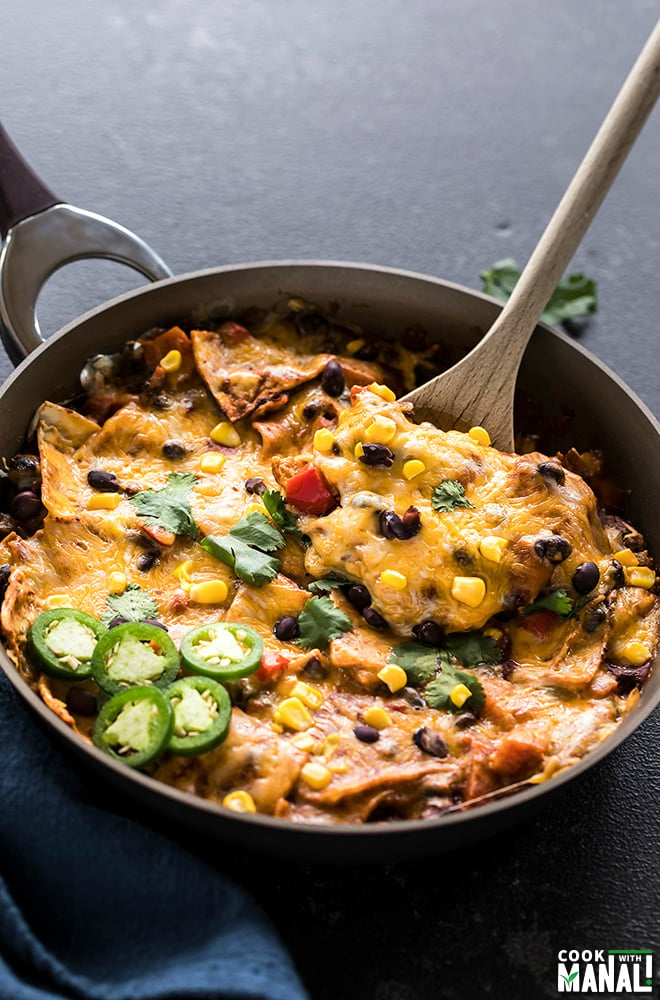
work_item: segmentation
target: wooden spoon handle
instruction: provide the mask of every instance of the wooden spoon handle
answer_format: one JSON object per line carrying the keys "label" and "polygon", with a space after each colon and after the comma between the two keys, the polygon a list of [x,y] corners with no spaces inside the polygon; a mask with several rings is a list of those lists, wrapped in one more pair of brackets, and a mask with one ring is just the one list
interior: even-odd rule
{"label": "wooden spoon handle", "polygon": [[658,21],[532,254],[507,303],[489,331],[476,347],[454,368],[409,394],[406,399],[415,404],[416,412],[422,416],[451,413],[455,424],[459,421],[487,425],[494,443],[511,450],[513,445],[512,404],[516,375],[527,343],[553,291],[569,263],[660,94],[660,25]]}

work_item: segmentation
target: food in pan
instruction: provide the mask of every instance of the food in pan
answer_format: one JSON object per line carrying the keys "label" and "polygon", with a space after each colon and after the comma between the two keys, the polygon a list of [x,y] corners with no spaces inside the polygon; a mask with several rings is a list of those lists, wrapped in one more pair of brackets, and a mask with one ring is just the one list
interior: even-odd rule
{"label": "food in pan", "polygon": [[260,314],[203,329],[152,331],[117,355],[92,358],[82,373],[85,396],[75,408],[46,401],[34,417],[35,448],[6,461],[1,569],[3,642],[22,676],[63,721],[114,759],[146,771],[158,780],[236,811],[261,812],[297,822],[327,824],[430,817],[464,808],[563,772],[609,735],[639,697],[658,645],[660,614],[655,573],[642,537],[621,518],[616,490],[606,481],[599,454],[503,454],[492,448],[485,428],[444,432],[427,423],[418,425],[397,397],[433,368],[434,351],[416,330],[407,331],[408,347],[382,343],[362,331],[320,318],[312,308],[295,299],[286,314]]}

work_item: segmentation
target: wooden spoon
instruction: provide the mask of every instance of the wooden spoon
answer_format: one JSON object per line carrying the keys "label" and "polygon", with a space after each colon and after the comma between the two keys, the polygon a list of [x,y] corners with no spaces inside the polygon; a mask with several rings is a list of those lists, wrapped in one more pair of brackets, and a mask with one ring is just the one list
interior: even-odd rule
{"label": "wooden spoon", "polygon": [[509,299],[491,328],[475,348],[451,369],[409,393],[402,399],[413,403],[416,419],[429,420],[445,429],[480,425],[487,429],[494,446],[505,451],[514,451],[513,414],[514,392],[518,370],[526,346],[554,289],[569,263],[660,94],[660,25],[658,21],[522,273]]}

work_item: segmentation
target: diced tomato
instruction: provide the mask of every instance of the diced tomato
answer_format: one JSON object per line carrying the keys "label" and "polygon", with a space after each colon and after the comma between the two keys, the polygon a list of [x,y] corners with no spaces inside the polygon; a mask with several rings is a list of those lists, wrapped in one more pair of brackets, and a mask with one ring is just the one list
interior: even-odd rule
{"label": "diced tomato", "polygon": [[320,515],[328,513],[337,505],[337,501],[318,471],[310,464],[303,471],[292,477],[286,485],[286,495],[287,501],[303,513]]}
{"label": "diced tomato", "polygon": [[262,656],[261,665],[256,672],[256,676],[262,683],[266,683],[272,679],[276,674],[287,666],[289,661],[287,657],[280,653],[274,650],[266,649]]}
{"label": "diced tomato", "polygon": [[149,536],[155,541],[163,545],[169,546],[173,545],[176,540],[176,535],[171,531],[156,524],[150,524],[146,525],[142,525],[142,531]]}
{"label": "diced tomato", "polygon": [[227,321],[222,323],[218,331],[227,345],[234,345],[251,336],[249,332],[246,328],[235,322],[231,321]]}
{"label": "diced tomato", "polygon": [[529,614],[523,619],[522,624],[532,635],[540,641],[544,641],[548,639],[560,620],[559,616],[554,612],[544,609],[540,609]]}

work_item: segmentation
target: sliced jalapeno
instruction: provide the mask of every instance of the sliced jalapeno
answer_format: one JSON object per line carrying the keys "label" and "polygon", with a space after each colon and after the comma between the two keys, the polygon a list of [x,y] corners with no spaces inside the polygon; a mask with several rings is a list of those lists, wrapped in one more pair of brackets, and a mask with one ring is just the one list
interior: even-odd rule
{"label": "sliced jalapeno", "polygon": [[93,742],[112,757],[134,768],[140,768],[149,763],[165,750],[170,739],[173,725],[173,713],[170,703],[161,691],[152,686],[140,686],[125,690],[111,698],[101,709],[94,728]]}
{"label": "sliced jalapeno", "polygon": [[30,628],[28,636],[30,656],[42,670],[52,676],[71,681],[83,680],[91,674],[91,663],[97,642],[106,634],[106,629],[100,621],[90,615],[72,608],[56,608],[40,614]]}
{"label": "sliced jalapeno", "polygon": [[253,628],[238,624],[222,622],[214,622],[196,628],[186,633],[181,643],[181,656],[185,665],[190,672],[214,678],[221,681],[238,679],[249,675],[259,668],[263,651],[263,639]]}
{"label": "sliced jalapeno", "polygon": [[226,737],[229,731],[231,716],[231,700],[225,688],[217,682],[207,677],[199,676],[189,676],[175,681],[164,693],[173,709],[174,717],[174,729],[167,748],[173,754],[186,756],[205,753],[221,743]]}
{"label": "sliced jalapeno", "polygon": [[128,622],[107,631],[97,645],[92,658],[92,674],[99,687],[108,694],[114,695],[127,688],[143,685],[153,685],[162,689],[174,680],[179,670],[179,657],[176,647],[168,634],[159,627],[141,622]]}

